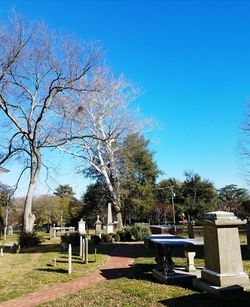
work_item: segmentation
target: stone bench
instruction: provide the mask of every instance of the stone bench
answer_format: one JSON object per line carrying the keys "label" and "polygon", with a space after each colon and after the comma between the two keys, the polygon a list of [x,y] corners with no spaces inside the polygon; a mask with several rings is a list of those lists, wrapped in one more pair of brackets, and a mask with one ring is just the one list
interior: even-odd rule
{"label": "stone bench", "polygon": [[182,237],[178,236],[170,235],[151,235],[153,236],[148,236],[144,238],[145,247],[150,249],[154,248],[156,251],[156,255],[155,259],[158,266],[160,270],[166,275],[171,276],[175,275],[174,266],[175,266],[174,262],[172,258],[172,250],[175,248],[180,248],[180,247],[184,249],[184,254],[187,259],[187,264],[185,268],[186,272],[191,272],[196,271],[194,264],[195,251],[195,247],[204,245],[203,239],[186,239]]}
{"label": "stone bench", "polygon": [[52,227],[50,230],[50,237],[52,237],[56,238],[58,233],[63,234],[73,232],[75,231],[75,227],[69,226],[71,227]]}

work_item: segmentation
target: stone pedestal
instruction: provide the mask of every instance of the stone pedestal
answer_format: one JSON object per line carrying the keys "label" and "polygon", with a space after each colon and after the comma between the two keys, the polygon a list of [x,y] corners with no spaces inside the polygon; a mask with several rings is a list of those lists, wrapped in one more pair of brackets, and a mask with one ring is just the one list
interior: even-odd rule
{"label": "stone pedestal", "polygon": [[112,233],[114,232],[114,228],[113,224],[107,224],[106,226],[106,230],[107,234]]}
{"label": "stone pedestal", "polygon": [[185,268],[187,272],[195,272],[196,270],[196,268],[194,264],[194,259],[196,254],[195,251],[191,251],[185,250],[184,253],[187,259],[187,263],[186,268]]}
{"label": "stone pedestal", "polygon": [[95,235],[100,237],[101,239],[102,230],[101,228],[102,224],[99,218],[99,215],[97,215],[97,220],[95,224]]}
{"label": "stone pedestal", "polygon": [[238,226],[244,224],[245,222],[238,219],[233,213],[220,211],[212,212],[205,215],[204,232],[204,249],[205,267],[201,272],[201,279],[215,286],[225,287],[244,284],[249,282],[248,275],[243,270],[238,229]]}
{"label": "stone pedestal", "polygon": [[250,220],[249,218],[247,225],[246,226],[247,240],[247,249],[250,250]]}
{"label": "stone pedestal", "polygon": [[85,226],[86,222],[81,219],[78,223],[78,232],[79,232],[81,236],[86,234],[86,230]]}

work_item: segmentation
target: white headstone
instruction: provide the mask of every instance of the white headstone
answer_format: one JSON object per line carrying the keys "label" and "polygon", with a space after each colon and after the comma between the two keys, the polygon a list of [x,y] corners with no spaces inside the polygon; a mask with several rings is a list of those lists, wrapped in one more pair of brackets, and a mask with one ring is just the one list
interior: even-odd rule
{"label": "white headstone", "polygon": [[95,231],[95,235],[99,236],[101,239],[102,228],[101,230],[102,223],[99,218],[99,215],[97,215],[97,220],[95,224],[95,229],[96,227]]}
{"label": "white headstone", "polygon": [[81,219],[78,223],[78,230],[80,234],[81,235],[87,234],[86,233],[85,225],[87,223]]}

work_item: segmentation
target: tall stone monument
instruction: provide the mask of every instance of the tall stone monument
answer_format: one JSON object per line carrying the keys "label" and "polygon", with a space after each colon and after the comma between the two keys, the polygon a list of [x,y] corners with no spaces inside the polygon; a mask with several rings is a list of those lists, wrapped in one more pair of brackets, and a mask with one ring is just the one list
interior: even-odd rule
{"label": "tall stone monument", "polygon": [[205,214],[204,231],[204,249],[205,267],[201,272],[201,283],[204,282],[216,287],[228,287],[236,285],[243,285],[249,282],[248,275],[243,270],[242,258],[241,253],[238,226],[246,223],[239,219],[231,212],[216,211]]}
{"label": "tall stone monument", "polygon": [[107,221],[106,230],[107,234],[112,233],[113,233],[114,229],[112,218],[112,210],[111,203],[108,203],[108,214]]}

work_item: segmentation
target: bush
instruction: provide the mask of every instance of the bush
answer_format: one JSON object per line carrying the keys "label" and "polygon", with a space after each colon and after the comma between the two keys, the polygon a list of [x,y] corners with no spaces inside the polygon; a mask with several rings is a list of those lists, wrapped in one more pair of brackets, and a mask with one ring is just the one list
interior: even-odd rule
{"label": "bush", "polygon": [[[80,234],[77,232],[72,232],[74,233],[69,233],[62,236],[61,237],[61,241],[62,245],[64,243],[68,245],[69,244],[71,244],[75,246],[79,246],[80,244]],[[82,236],[83,238],[86,236]]]}
{"label": "bush", "polygon": [[151,235],[151,233],[150,229],[148,225],[143,223],[135,223],[134,225],[130,226],[126,226],[124,230],[126,232],[130,234],[136,241],[140,241],[144,239],[145,236],[150,235]]}
{"label": "bush", "polygon": [[120,241],[120,237],[119,233],[115,233],[112,237],[114,238],[115,242],[119,242]]}
{"label": "bush", "polygon": [[120,238],[120,241],[125,242],[131,241],[132,239],[132,237],[129,231],[123,230],[125,231],[120,231],[116,233],[119,235]]}
{"label": "bush", "polygon": [[95,235],[93,235],[92,237],[91,235],[91,240],[92,240],[94,244],[99,244],[102,240],[99,236]]}
{"label": "bush", "polygon": [[41,237],[35,232],[24,232],[24,231],[20,233],[18,240],[20,246],[23,247],[31,247],[38,246],[42,241]]}
{"label": "bush", "polygon": [[144,239],[145,236],[151,235],[151,232],[149,226],[145,224],[144,224],[137,223],[133,225],[133,228],[132,233],[135,238],[135,239],[140,241]]}
{"label": "bush", "polygon": [[112,241],[112,236],[109,234],[103,234],[102,233],[101,238],[104,243],[111,243]]}

